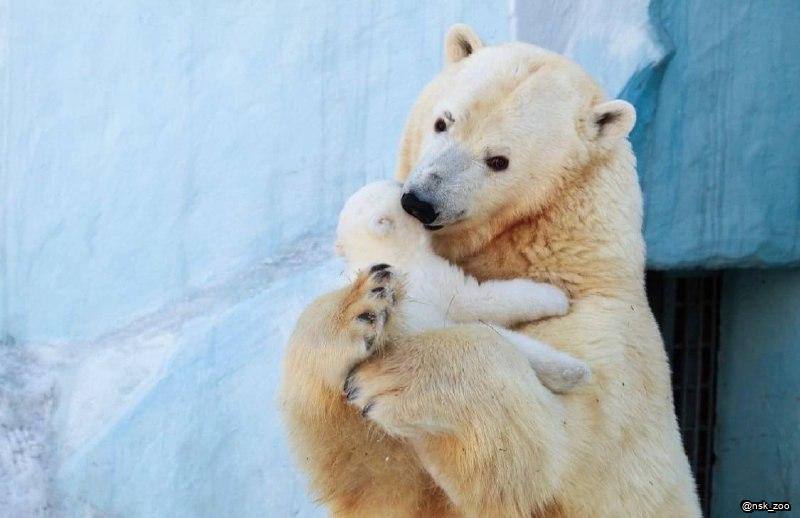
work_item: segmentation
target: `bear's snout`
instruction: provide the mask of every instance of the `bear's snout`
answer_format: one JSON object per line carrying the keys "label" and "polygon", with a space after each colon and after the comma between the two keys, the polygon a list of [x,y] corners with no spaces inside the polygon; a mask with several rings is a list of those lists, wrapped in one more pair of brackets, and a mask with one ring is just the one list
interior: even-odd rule
{"label": "bear's snout", "polygon": [[428,225],[434,222],[438,216],[432,204],[421,199],[413,192],[404,193],[401,198],[401,205],[406,212],[424,224]]}

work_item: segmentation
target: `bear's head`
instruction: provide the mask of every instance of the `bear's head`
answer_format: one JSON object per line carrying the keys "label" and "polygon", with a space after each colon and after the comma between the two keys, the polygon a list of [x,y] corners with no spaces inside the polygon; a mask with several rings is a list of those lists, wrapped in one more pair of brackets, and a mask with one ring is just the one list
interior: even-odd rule
{"label": "bear's head", "polygon": [[340,214],[336,234],[336,251],[344,257],[351,271],[359,270],[375,263],[386,262],[399,267],[406,266],[415,254],[431,250],[429,235],[419,222],[404,212],[400,202],[402,185],[392,181],[376,181],[366,185],[353,194],[346,202]]}
{"label": "bear's head", "polygon": [[630,154],[626,137],[635,123],[635,109],[623,100],[606,100],[600,88],[579,66],[559,55],[529,44],[515,43],[486,47],[469,26],[455,25],[445,37],[445,68],[422,92],[409,118],[401,146],[396,178],[403,182],[402,207],[431,230],[445,229],[440,234],[465,230],[497,217],[510,221],[533,215],[545,208],[557,191],[596,162],[625,146]]}

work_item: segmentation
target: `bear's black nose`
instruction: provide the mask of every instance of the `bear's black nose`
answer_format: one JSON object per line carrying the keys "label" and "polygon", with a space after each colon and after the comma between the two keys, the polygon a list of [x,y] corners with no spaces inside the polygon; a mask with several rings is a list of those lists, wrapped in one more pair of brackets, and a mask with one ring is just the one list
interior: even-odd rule
{"label": "bear's black nose", "polygon": [[433,205],[418,198],[416,194],[412,192],[408,192],[403,194],[401,198],[401,204],[404,210],[424,224],[427,225],[433,222],[437,218],[438,214],[434,209]]}

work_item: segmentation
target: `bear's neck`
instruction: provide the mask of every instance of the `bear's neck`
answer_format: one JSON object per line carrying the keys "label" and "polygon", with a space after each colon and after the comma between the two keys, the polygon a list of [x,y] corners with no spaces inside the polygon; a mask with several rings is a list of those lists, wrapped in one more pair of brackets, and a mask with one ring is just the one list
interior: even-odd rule
{"label": "bear's neck", "polygon": [[612,154],[585,167],[565,183],[543,210],[525,217],[513,219],[500,215],[493,221],[434,235],[434,249],[441,255],[458,264],[468,272],[480,279],[527,277],[556,284],[566,288],[574,298],[595,294],[616,297],[629,297],[631,293],[643,295],[644,244],[641,232],[642,218],[642,199],[635,168],[635,159],[626,140]]}

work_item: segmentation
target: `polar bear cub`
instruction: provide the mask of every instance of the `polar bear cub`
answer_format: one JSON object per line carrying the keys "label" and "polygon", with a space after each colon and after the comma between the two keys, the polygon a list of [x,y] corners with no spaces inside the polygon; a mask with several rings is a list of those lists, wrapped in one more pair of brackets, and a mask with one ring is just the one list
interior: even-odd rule
{"label": "polar bear cub", "polygon": [[587,364],[548,345],[505,327],[546,317],[565,314],[569,304],[566,294],[554,286],[525,279],[479,281],[434,253],[429,234],[417,220],[405,213],[401,206],[401,184],[389,181],[378,181],[366,185],[350,197],[341,212],[337,230],[336,250],[345,257],[350,273],[368,268],[379,269],[391,265],[405,274],[405,297],[400,301],[398,310],[403,314],[405,329],[411,333],[451,326],[456,323],[482,322],[490,326],[525,355],[544,386],[554,392],[563,393],[589,380],[590,372]]}

